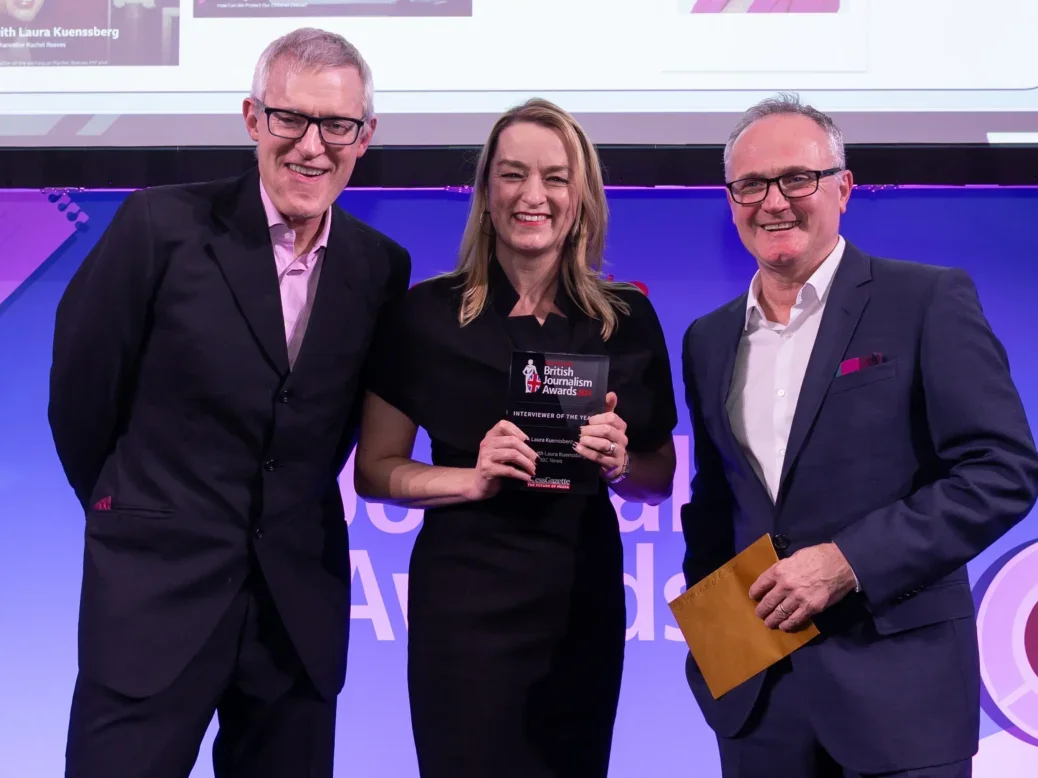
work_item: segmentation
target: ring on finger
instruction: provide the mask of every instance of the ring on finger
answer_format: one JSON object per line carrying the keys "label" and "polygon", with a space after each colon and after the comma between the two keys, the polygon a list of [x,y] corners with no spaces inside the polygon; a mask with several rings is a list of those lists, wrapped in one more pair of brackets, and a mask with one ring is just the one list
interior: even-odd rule
{"label": "ring on finger", "polygon": [[606,453],[608,455],[612,455],[616,449],[616,445],[615,441],[610,441],[608,449]]}

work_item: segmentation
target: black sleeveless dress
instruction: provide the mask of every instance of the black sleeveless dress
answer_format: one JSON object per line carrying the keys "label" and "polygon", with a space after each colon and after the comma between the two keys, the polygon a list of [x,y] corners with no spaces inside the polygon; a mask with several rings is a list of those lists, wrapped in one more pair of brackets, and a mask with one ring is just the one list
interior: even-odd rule
{"label": "black sleeveless dress", "polygon": [[[626,623],[621,541],[616,515],[605,483],[594,497],[504,491],[490,500],[427,510],[412,553],[409,580],[408,682],[413,729],[421,778],[606,778],[623,664]],[[482,436],[504,416],[511,349],[610,355],[609,390],[618,393],[617,413],[628,423],[629,451],[657,451],[672,433],[677,420],[669,361],[659,322],[649,300],[635,290],[620,293],[631,308],[607,343],[602,340],[598,323],[586,316],[561,292],[554,302],[566,316],[549,315],[542,326],[534,317],[508,317],[518,297],[498,263],[491,263],[489,303],[481,317],[463,328],[457,322],[460,299],[455,280],[439,278],[414,286],[386,322],[374,352],[369,388],[407,415],[430,435],[433,464],[473,468]]]}

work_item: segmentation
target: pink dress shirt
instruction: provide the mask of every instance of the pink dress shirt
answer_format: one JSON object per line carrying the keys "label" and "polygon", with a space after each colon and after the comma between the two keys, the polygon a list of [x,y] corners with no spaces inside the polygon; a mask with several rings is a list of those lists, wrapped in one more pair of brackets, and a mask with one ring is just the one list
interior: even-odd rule
{"label": "pink dress shirt", "polygon": [[322,230],[310,252],[299,257],[295,255],[295,231],[288,227],[285,219],[277,210],[261,182],[261,196],[267,218],[279,282],[289,362],[293,367],[304,336],[311,311],[320,273],[320,267],[328,242],[332,213],[330,207],[324,218]]}
{"label": "pink dress shirt", "polygon": [[[747,13],[831,13],[839,11],[839,0],[755,0],[747,10]],[[730,0],[697,0],[691,13],[717,13],[722,11]]]}

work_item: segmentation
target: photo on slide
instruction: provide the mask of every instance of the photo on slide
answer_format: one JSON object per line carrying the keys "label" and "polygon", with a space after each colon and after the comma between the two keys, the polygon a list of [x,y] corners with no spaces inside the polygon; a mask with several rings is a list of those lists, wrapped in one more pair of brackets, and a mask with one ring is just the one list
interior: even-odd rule
{"label": "photo on slide", "polygon": [[179,0],[0,0],[0,67],[51,66],[174,66],[179,64]]}
{"label": "photo on slide", "polygon": [[694,13],[838,13],[841,9],[841,0],[678,0],[678,11],[683,14]]}
{"label": "photo on slide", "polygon": [[[698,89],[709,79],[711,89],[776,91],[791,88],[789,78],[792,73],[811,79],[812,88],[836,89],[848,73],[867,74],[869,66],[869,0],[678,0],[655,0],[660,8],[675,15],[659,30],[654,65],[662,73],[684,75],[683,88]],[[769,36],[792,41],[840,41],[826,57],[820,57],[818,48],[810,45],[786,45],[777,56],[774,46],[758,45],[731,47],[739,40],[770,40]],[[777,68],[776,55],[782,63]]]}
{"label": "photo on slide", "polygon": [[472,0],[194,0],[194,17],[202,18],[260,17],[472,17]]}

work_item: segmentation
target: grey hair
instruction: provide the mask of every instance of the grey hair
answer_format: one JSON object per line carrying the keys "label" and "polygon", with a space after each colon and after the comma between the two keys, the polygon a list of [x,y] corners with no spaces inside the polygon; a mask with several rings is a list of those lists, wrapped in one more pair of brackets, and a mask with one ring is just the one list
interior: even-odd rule
{"label": "grey hair", "polygon": [[341,68],[356,68],[364,85],[364,121],[374,116],[374,92],[372,72],[357,48],[340,35],[315,28],[301,28],[287,34],[269,44],[260,57],[255,68],[251,94],[252,98],[260,102],[264,100],[271,72],[278,63],[287,62],[294,68],[323,70]]}
{"label": "grey hair", "polygon": [[769,116],[782,115],[796,115],[810,118],[826,132],[835,166],[844,167],[846,163],[844,141],[842,132],[831,117],[809,105],[804,105],[796,93],[781,93],[774,97],[768,98],[756,104],[743,113],[729,137],[724,150],[723,159],[726,178],[729,172],[734,144],[745,130],[754,123]]}

